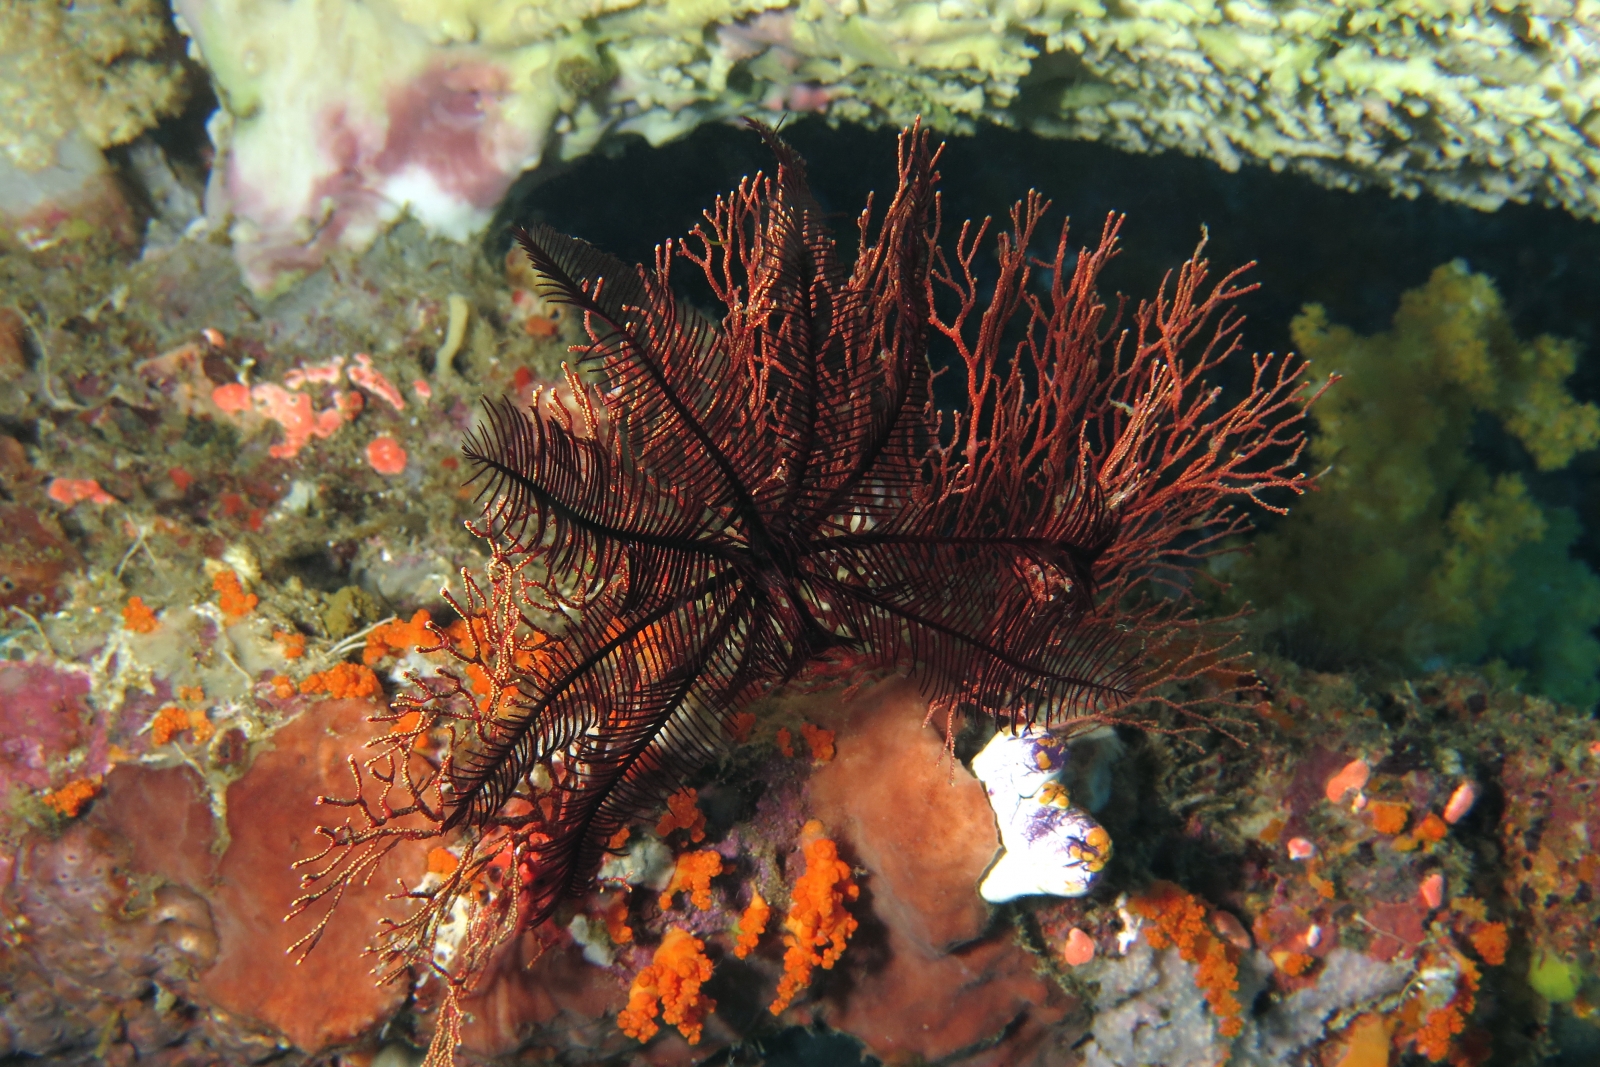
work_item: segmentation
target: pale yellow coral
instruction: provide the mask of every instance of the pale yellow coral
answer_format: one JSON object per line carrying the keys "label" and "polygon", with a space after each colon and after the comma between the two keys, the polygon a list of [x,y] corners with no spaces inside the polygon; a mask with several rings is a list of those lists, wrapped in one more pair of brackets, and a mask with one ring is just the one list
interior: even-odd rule
{"label": "pale yellow coral", "polygon": [[1593,118],[1600,98],[1600,41],[1590,0],[1454,0],[1302,0],[1294,4],[1239,0],[1224,3],[1127,0],[1110,19],[1046,18],[1066,6],[1045,1],[1045,14],[1029,22],[1050,50],[1078,61],[1060,62],[1055,107],[1044,106],[1038,128],[1066,136],[1103,140],[1137,152],[1172,149],[1212,158],[1229,171],[1250,160],[1307,174],[1326,185],[1348,188],[1376,185],[1410,197],[1423,191],[1488,210],[1510,201],[1556,204],[1584,217],[1600,217],[1600,123]]}
{"label": "pale yellow coral", "polygon": [[36,171],[56,163],[55,145],[75,129],[99,148],[127,142],[183,105],[184,71],[172,48],[177,39],[163,5],[154,0],[103,0],[97,3],[64,3],[59,0],[10,0],[0,5],[0,143],[14,165]]}
{"label": "pale yellow coral", "polygon": [[[1558,205],[1586,218],[1600,213],[1600,0],[1228,0],[801,0],[253,0],[178,0],[228,115],[210,124],[223,164],[236,172],[214,187],[232,191],[235,241],[250,284],[266,292],[278,283],[280,252],[311,243],[326,229],[348,248],[362,248],[402,206],[431,228],[461,239],[488,221],[491,189],[549,158],[572,159],[623,133],[661,144],[710,121],[817,111],[832,120],[970,132],[986,121],[1051,136],[1099,140],[1133,152],[1180,150],[1233,170],[1249,162],[1300,172],[1335,188],[1381,187],[1407,197],[1426,192],[1488,210],[1512,200]],[[406,141],[406,123],[428,107],[403,91],[443,94],[442,70],[483,94],[483,174],[470,199],[449,183],[437,190],[390,170],[399,157],[380,152],[355,169],[316,134],[327,120],[380,146],[396,130],[390,104],[404,99],[407,119],[390,149]],[[320,188],[336,176],[339,186],[363,185],[381,207],[330,220]]]}

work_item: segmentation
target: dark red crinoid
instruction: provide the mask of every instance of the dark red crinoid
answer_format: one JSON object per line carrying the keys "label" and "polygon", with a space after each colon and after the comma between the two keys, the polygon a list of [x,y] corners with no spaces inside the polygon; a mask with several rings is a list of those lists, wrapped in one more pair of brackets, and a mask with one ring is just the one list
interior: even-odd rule
{"label": "dark red crinoid", "polygon": [[[1011,720],[1092,723],[1121,718],[1158,685],[1214,665],[1218,645],[1186,619],[1186,576],[1245,521],[1232,502],[1273,488],[1297,489],[1304,364],[1292,358],[1255,357],[1244,399],[1227,406],[1206,376],[1238,351],[1237,271],[1209,288],[1200,251],[1130,316],[1099,301],[1094,282],[1114,253],[1119,218],[1108,219],[1096,247],[1071,254],[1064,226],[1050,258],[1032,260],[1027,251],[1048,204],[1033,193],[1013,209],[987,301],[974,264],[989,224],[964,225],[950,253],[938,246],[937,152],[917,128],[900,137],[898,190],[878,223],[863,211],[854,266],[845,267],[791,149],[764,127],[778,173],[743,180],[686,239],[659,247],[653,267],[632,267],[543,226],[517,235],[552,298],[581,311],[588,335],[567,382],[527,405],[500,399],[465,444],[487,504],[478,530],[494,552],[487,586],[470,580],[459,604],[467,634],[439,639],[485,686],[427,684],[396,707],[388,751],[365,765],[391,794],[411,800],[327,832],[331,856],[308,876],[314,902],[397,838],[460,830],[469,843],[454,875],[415,894],[429,903],[390,939],[392,953],[427,959],[443,902],[502,865],[502,930],[542,922],[564,897],[583,892],[619,832],[722,746],[733,714],[833,648],[913,676],[931,699]],[[943,339],[966,383],[966,410],[944,417],[932,407],[929,343]],[[712,319],[674,295],[673,271],[687,266],[703,274],[723,312]],[[416,741],[445,734],[437,757]]]}

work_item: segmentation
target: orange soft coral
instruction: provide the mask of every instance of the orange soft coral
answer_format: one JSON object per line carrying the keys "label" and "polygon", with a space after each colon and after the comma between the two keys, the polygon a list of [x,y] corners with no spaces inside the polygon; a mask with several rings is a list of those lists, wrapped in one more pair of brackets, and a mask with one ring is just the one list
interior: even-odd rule
{"label": "orange soft coral", "polygon": [[418,610],[409,621],[395,620],[375,626],[368,634],[362,657],[364,665],[371,667],[387,656],[403,656],[415,648],[425,648],[438,644],[433,635],[428,629],[430,614],[425,610]]}
{"label": "orange soft coral", "polygon": [[302,658],[305,652],[306,636],[298,632],[275,630],[272,636],[274,643],[278,645],[280,652],[286,660],[294,660]]}
{"label": "orange soft coral", "polygon": [[710,890],[710,880],[722,872],[722,857],[713,850],[708,849],[696,852],[686,853],[679,856],[669,885],[659,898],[659,905],[664,910],[672,908],[676,894],[681,891],[689,891],[692,902],[701,910],[709,910],[712,905]]}
{"label": "orange soft coral", "polygon": [[213,578],[213,587],[218,594],[218,603],[225,616],[231,621],[248,614],[255,608],[260,600],[256,595],[245,591],[238,576],[234,571],[225,569],[217,572]]}
{"label": "orange soft coral", "polygon": [[334,698],[369,697],[381,695],[381,684],[372,670],[366,666],[349,663],[338,663],[328,670],[310,675],[300,684],[300,692],[305,695],[322,693]]}
{"label": "orange soft coral", "polygon": [[203,744],[210,740],[215,734],[215,729],[204,709],[191,709],[188,713],[188,725],[192,738],[196,743]]}
{"label": "orange soft coral", "polygon": [[[1395,1037],[1395,1047],[1404,1048],[1407,1043],[1413,1043],[1416,1052],[1436,1063],[1451,1055],[1453,1039],[1465,1029],[1466,1020],[1475,1009],[1475,994],[1479,986],[1480,974],[1476,965],[1469,959],[1452,949],[1446,952],[1436,952],[1423,959],[1422,970],[1437,970],[1453,965],[1457,972],[1456,991],[1453,997],[1442,1006],[1429,1009],[1424,1006],[1422,993],[1413,995],[1400,1009],[1400,1015],[1404,1022]],[[1415,1020],[1424,1009],[1426,1013],[1418,1026]]]}
{"label": "orange soft coral", "polygon": [[808,723],[802,725],[801,732],[811,751],[813,759],[822,762],[830,762],[835,756],[835,736],[833,732]]}
{"label": "orange soft coral", "polygon": [[705,1016],[715,1008],[715,1001],[701,995],[701,986],[712,974],[712,965],[704,953],[704,943],[676,926],[668,931],[655,953],[651,964],[639,972],[631,986],[628,1005],[618,1016],[619,1027],[629,1036],[646,1042],[660,1030],[655,1020],[659,1014],[664,1023],[676,1026],[691,1046],[700,1042]]}
{"label": "orange soft coral", "polygon": [[1375,801],[1367,805],[1372,827],[1380,833],[1392,836],[1404,831],[1409,815],[1409,806],[1403,802]]}
{"label": "orange soft coral", "polygon": [[618,894],[604,905],[603,918],[608,933],[613,943],[619,945],[631,942],[634,938],[634,931],[628,923],[629,913],[629,904],[628,893],[624,891]]}
{"label": "orange soft coral", "polygon": [[1296,977],[1308,971],[1316,962],[1315,957],[1306,953],[1287,951],[1270,953],[1275,966],[1289,976]]}
{"label": "orange soft coral", "polygon": [[785,1010],[797,994],[809,984],[815,965],[830,970],[841,956],[849,939],[857,928],[857,921],[844,906],[845,902],[857,900],[860,888],[853,882],[849,866],[839,859],[836,843],[823,836],[821,823],[813,819],[802,829],[801,840],[807,867],[792,889],[792,902],[785,923],[787,949],[784,962],[784,973],[770,1010],[775,1016]]}
{"label": "orange soft coral", "polygon": [[150,741],[153,746],[162,746],[167,744],[177,735],[188,727],[187,711],[179,707],[170,705],[160,709],[152,720],[150,726]]}
{"label": "orange soft coral", "polygon": [[1458,1007],[1453,1002],[1430,1012],[1414,1036],[1416,1051],[1433,1062],[1439,1062],[1448,1055],[1452,1038],[1464,1029],[1465,1021]]}
{"label": "orange soft coral", "polygon": [[1483,924],[1474,929],[1470,937],[1472,945],[1484,962],[1492,966],[1498,966],[1504,963],[1509,941],[1506,924],[1499,922]]}
{"label": "orange soft coral", "polygon": [[1204,903],[1172,883],[1156,882],[1148,893],[1130,903],[1130,910],[1150,923],[1143,930],[1152,947],[1159,949],[1176,946],[1182,959],[1197,965],[1197,982],[1219,1022],[1219,1031],[1225,1036],[1236,1036],[1242,1028],[1241,1004],[1233,994],[1238,988],[1237,949],[1213,934],[1205,920],[1207,909]]}
{"label": "orange soft coral", "polygon": [[188,730],[196,743],[204,743],[214,735],[216,730],[203,709],[186,710],[171,704],[160,709],[152,720],[150,728],[152,746],[161,746],[169,743],[179,734]]}
{"label": "orange soft coral", "polygon": [[75,818],[88,802],[101,791],[102,776],[96,775],[91,777],[77,779],[69,782],[58,789],[45,793],[42,798],[43,803],[64,818]]}
{"label": "orange soft coral", "polygon": [[659,822],[656,829],[657,835],[664,838],[677,829],[687,830],[691,841],[698,842],[704,839],[705,816],[697,806],[697,790],[685,787],[668,797],[668,813]]}
{"label": "orange soft coral", "polygon": [[733,714],[728,723],[728,727],[731,738],[738,743],[743,743],[747,741],[755,724],[756,718],[755,713],[746,711]]}
{"label": "orange soft coral", "polygon": [[1448,832],[1448,825],[1436,814],[1430,812],[1422,821],[1412,834],[1417,840],[1432,843],[1443,839]]}
{"label": "orange soft coral", "polygon": [[139,596],[133,596],[126,604],[122,613],[125,628],[135,633],[151,633],[158,627],[159,623],[153,610],[143,602]]}
{"label": "orange soft coral", "polygon": [[755,948],[760,937],[765,930],[770,914],[770,907],[758,891],[752,891],[752,900],[739,919],[735,932],[736,940],[734,951],[735,957],[742,959],[748,956]]}

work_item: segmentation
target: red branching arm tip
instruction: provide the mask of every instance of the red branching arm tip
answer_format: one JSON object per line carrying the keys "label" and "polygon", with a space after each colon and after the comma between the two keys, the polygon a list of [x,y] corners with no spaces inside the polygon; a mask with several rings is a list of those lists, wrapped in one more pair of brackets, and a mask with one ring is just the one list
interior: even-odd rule
{"label": "red branching arm tip", "polygon": [[[1233,304],[1255,286],[1240,284],[1247,267],[1231,272],[1209,288],[1204,233],[1191,258],[1125,321],[1125,304],[1111,312],[1097,294],[1097,279],[1116,253],[1121,216],[1108,216],[1096,245],[1071,255],[1064,223],[1049,261],[1030,260],[1027,251],[1049,203],[1033,192],[1011,212],[1011,228],[997,237],[998,273],[986,305],[974,263],[989,223],[964,225],[951,254],[935,249],[929,295],[951,294],[949,314],[932,316],[935,328],[954,346],[966,376],[968,402],[934,451],[933,494],[966,524],[1003,512],[1017,501],[1038,502],[1064,513],[1091,496],[1102,502],[1115,529],[1096,553],[1090,578],[1099,614],[1147,651],[1143,663],[1122,682],[1122,697],[1102,703],[1094,718],[1121,719],[1119,709],[1151,700],[1175,704],[1156,692],[1168,683],[1190,679],[1223,663],[1233,642],[1227,632],[1200,633],[1187,614],[1188,584],[1203,563],[1251,526],[1238,498],[1283,513],[1269,495],[1277,489],[1299,494],[1307,487],[1299,470],[1305,410],[1329,384],[1311,390],[1303,359],[1255,355],[1246,393],[1225,407],[1222,388],[1208,380],[1239,353],[1242,317]],[[1031,283],[1036,269],[1049,278],[1047,297]]]}
{"label": "red branching arm tip", "polygon": [[437,841],[428,872],[414,882],[398,884],[390,898],[414,901],[412,911],[400,921],[385,920],[372,947],[380,982],[426,972],[438,976],[444,989],[436,1038],[427,1060],[430,1067],[448,1065],[459,1038],[461,1000],[486,972],[496,950],[520,929],[528,916],[533,880],[527,876],[535,848],[549,836],[550,792],[563,772],[559,758],[533,767],[518,792],[489,819],[457,831],[447,828],[452,759],[499,731],[499,720],[550,637],[534,620],[559,606],[582,602],[581,591],[556,587],[553,577],[535,583],[527,574],[532,557],[513,559],[499,546],[492,546],[486,585],[462,571],[462,597],[443,594],[461,620],[447,630],[428,623],[435,642],[421,651],[440,655],[451,664],[428,676],[411,675],[411,688],[397,697],[390,712],[371,719],[385,729],[369,743],[372,755],[348,758],[352,787],[348,796],[318,797],[318,804],[350,812],[341,824],[316,829],[324,845],[317,854],[294,862],[305,890],[285,920],[308,916],[314,924],[291,948],[302,960],[316,946],[346,892],[366,887],[382,861],[402,844]]}

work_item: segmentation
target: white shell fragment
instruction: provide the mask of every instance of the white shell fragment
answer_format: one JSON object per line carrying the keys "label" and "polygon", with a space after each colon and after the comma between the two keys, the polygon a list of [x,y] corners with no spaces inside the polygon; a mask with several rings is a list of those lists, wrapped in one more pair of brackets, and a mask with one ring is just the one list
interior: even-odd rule
{"label": "white shell fragment", "polygon": [[607,855],[596,877],[603,883],[646,886],[659,892],[670,882],[674,867],[674,860],[670,849],[658,839],[640,834],[630,841],[626,851],[620,855]]}
{"label": "white shell fragment", "polygon": [[1003,851],[978,888],[981,896],[990,903],[1001,903],[1029,895],[1080,896],[1088,892],[1109,860],[1112,845],[1108,834],[1086,811],[1074,805],[1058,777],[1068,764],[1068,742],[1045,732],[1000,730],[972,761],[972,771],[984,784],[999,827]]}

